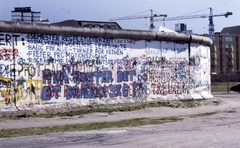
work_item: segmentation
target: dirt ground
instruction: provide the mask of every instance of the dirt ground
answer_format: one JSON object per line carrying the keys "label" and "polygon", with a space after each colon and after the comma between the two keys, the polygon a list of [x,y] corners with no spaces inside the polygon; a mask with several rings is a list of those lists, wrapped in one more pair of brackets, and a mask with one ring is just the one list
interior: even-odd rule
{"label": "dirt ground", "polygon": [[233,112],[240,108],[240,93],[233,93],[229,94],[223,93],[213,93],[214,99],[220,102],[220,104],[216,106],[214,105],[207,105],[191,108],[176,108],[164,107],[148,108],[140,110],[127,112],[114,112],[110,114],[108,113],[96,113],[86,114],[82,117],[77,116],[69,117],[65,117],[43,118],[22,118],[19,120],[10,120],[0,121],[0,129],[10,129],[21,128],[36,127],[53,126],[57,126],[71,124],[78,124],[98,122],[108,122],[134,118],[151,117],[161,117],[178,116],[182,117],[187,116],[194,114],[200,114],[214,112]]}

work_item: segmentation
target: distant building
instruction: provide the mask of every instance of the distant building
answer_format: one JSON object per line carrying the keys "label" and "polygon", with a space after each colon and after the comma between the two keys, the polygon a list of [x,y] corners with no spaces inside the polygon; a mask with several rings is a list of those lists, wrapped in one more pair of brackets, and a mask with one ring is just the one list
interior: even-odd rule
{"label": "distant building", "polygon": [[232,74],[240,72],[240,57],[239,59],[240,53],[239,49],[240,41],[240,26],[235,26],[231,27],[227,27],[223,28],[221,32],[218,32],[211,36],[210,37],[213,41],[214,45],[211,48],[211,72],[213,73],[224,74],[222,75]]}
{"label": "distant building", "polygon": [[83,27],[98,28],[103,28],[107,29],[105,28],[112,29],[122,29],[119,25],[118,23],[114,22],[109,22],[93,21],[84,21],[80,20],[82,21],[74,20],[68,20],[60,22],[52,23],[54,25],[69,26],[76,26]]}
{"label": "distant building", "polygon": [[16,7],[15,6],[14,11],[11,11],[11,15],[12,21],[19,22],[24,22],[39,23],[47,23],[50,21],[46,20],[42,20],[41,12],[35,12],[31,10],[31,7]]}
{"label": "distant building", "polygon": [[159,29],[156,31],[163,32],[168,32],[177,33],[177,32],[162,26],[159,26]]}
{"label": "distant building", "polygon": [[179,33],[192,34],[193,34],[192,30],[187,30],[187,25],[183,23],[179,23],[175,24],[175,31]]}

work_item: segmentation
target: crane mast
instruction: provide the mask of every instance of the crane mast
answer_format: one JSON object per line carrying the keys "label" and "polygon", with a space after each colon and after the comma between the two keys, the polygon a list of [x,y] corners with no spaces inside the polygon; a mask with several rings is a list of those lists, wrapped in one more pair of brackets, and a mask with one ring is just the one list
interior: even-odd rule
{"label": "crane mast", "polygon": [[212,9],[210,6],[210,10],[209,21],[209,35],[213,35],[215,30],[214,28],[213,19],[213,14]]}

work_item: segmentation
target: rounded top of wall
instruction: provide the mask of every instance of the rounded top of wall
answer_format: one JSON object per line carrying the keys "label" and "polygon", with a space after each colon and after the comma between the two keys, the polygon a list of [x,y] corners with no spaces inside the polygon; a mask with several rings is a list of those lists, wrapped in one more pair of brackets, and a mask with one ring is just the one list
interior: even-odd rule
{"label": "rounded top of wall", "polygon": [[180,43],[195,43],[202,44],[208,46],[212,46],[213,42],[210,38],[204,36],[185,34],[180,33],[162,32],[151,31],[139,30],[116,29],[94,28],[82,27],[72,26],[68,26],[49,24],[39,24],[22,22],[0,21],[0,32],[22,33],[26,33],[47,34],[68,35],[75,36],[87,36],[98,37],[119,38],[124,38],[140,40],[159,41],[168,41]]}

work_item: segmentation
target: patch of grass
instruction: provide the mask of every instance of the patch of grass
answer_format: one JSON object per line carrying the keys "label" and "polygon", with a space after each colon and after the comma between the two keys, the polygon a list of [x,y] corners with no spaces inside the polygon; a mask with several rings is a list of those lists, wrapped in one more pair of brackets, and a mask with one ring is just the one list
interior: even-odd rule
{"label": "patch of grass", "polygon": [[183,120],[182,118],[176,117],[165,117],[163,118],[138,118],[126,120],[117,121],[113,122],[104,122],[96,123],[80,124],[66,125],[62,126],[42,127],[23,128],[21,129],[6,129],[0,130],[0,138],[18,137],[21,136],[40,135],[48,133],[64,132],[77,131],[93,130],[97,130],[107,128],[120,127],[124,127],[133,126],[131,127],[147,125],[152,124],[162,124],[170,122],[175,122]]}
{"label": "patch of grass", "polygon": [[58,116],[61,117],[72,116],[79,115],[90,114],[88,113],[102,112],[106,113],[119,112],[119,111],[122,112],[133,111],[142,109],[146,108],[155,107],[164,107],[162,106],[169,107],[177,107],[181,105],[177,104],[172,104],[169,102],[150,102],[152,103],[147,103],[138,105],[128,106],[119,107],[111,108],[96,108],[92,107],[89,109],[75,111],[65,112],[53,114],[38,114],[34,113],[34,114],[27,115],[27,117],[35,117],[50,118]]}
{"label": "patch of grass", "polygon": [[185,108],[191,108],[196,107],[202,105],[198,102],[183,102],[183,105],[181,105]]}
{"label": "patch of grass", "polygon": [[[211,92],[227,92],[227,82],[211,82]],[[236,85],[240,84],[240,82],[229,82],[229,88],[230,88]]]}
{"label": "patch of grass", "polygon": [[218,101],[212,101],[213,104],[217,106],[218,105],[221,103]]}
{"label": "patch of grass", "polygon": [[20,120],[22,118],[14,116],[13,116],[9,115],[11,116],[4,116],[0,117],[0,123],[1,121],[10,120]]}
{"label": "patch of grass", "polygon": [[[146,108],[155,107],[169,107],[176,108],[180,107],[189,108],[200,106],[201,105],[197,102],[170,102],[166,101],[166,102],[161,101],[159,102],[153,102],[136,105],[129,106],[125,106],[108,108],[99,108],[92,106],[87,109],[78,110],[74,111],[65,112],[51,113],[50,114],[44,113],[35,113],[24,115],[24,117],[43,118],[48,118],[59,117],[66,118],[74,116],[78,116],[81,117],[85,114],[87,114],[99,112],[106,113],[110,114],[114,112],[123,112],[139,110]],[[0,117],[0,122],[6,120],[15,120],[20,119],[20,117],[8,116],[3,116],[5,117]]]}
{"label": "patch of grass", "polygon": [[[227,92],[227,88],[226,84],[220,83],[218,85],[216,84],[211,86],[211,92]],[[226,83],[226,82],[225,81],[225,83]]]}
{"label": "patch of grass", "polygon": [[219,112],[210,112],[208,113],[198,114],[190,115],[190,118],[194,118],[208,116],[213,115]]}

